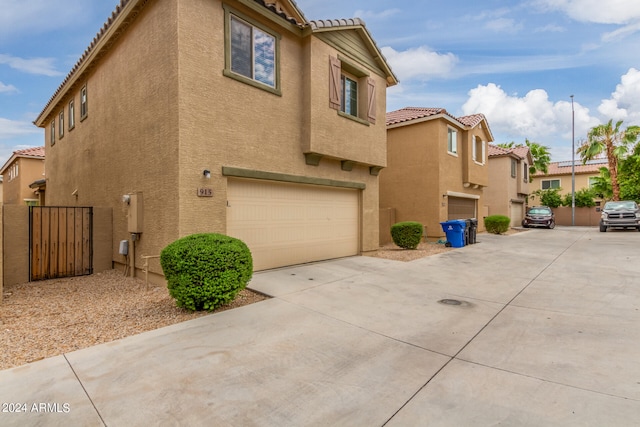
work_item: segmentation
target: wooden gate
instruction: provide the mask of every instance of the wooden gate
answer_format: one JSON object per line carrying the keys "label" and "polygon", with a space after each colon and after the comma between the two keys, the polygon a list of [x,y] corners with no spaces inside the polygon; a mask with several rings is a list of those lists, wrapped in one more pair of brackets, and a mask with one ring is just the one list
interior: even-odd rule
{"label": "wooden gate", "polygon": [[30,268],[30,281],[92,274],[93,270],[92,236],[93,232],[93,209],[89,207],[64,207],[38,206],[29,208]]}

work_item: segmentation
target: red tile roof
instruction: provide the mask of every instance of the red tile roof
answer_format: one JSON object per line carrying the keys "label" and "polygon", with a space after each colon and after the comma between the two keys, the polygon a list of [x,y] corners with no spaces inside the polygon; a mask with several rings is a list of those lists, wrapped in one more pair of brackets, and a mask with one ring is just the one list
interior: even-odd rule
{"label": "red tile roof", "polygon": [[[598,174],[600,167],[608,167],[608,163],[606,159],[595,159],[583,165],[581,160],[575,160],[575,174]],[[539,172],[533,175],[541,177],[549,175],[568,175],[572,173],[572,161],[566,161],[562,162],[553,162],[548,165],[548,170],[547,174]]]}
{"label": "red tile roof", "polygon": [[488,154],[491,158],[491,156],[497,157],[495,156],[506,156],[510,154],[512,152],[508,149],[506,149],[502,147],[490,144],[488,146]]}
{"label": "red tile roof", "polygon": [[14,151],[13,153],[15,156],[26,157],[40,157],[44,158],[45,156],[45,148],[46,147],[43,146],[39,147],[34,147],[21,150]]}
{"label": "red tile roof", "polygon": [[447,115],[455,120],[459,120],[457,118],[450,114],[443,108],[432,108],[410,107],[406,107],[401,109],[386,113],[386,122],[387,126],[410,121],[427,117],[442,114]]}
{"label": "red tile roof", "polygon": [[472,115],[458,117],[457,120],[469,127],[474,127],[484,120],[485,120],[485,116],[482,114],[474,114]]}

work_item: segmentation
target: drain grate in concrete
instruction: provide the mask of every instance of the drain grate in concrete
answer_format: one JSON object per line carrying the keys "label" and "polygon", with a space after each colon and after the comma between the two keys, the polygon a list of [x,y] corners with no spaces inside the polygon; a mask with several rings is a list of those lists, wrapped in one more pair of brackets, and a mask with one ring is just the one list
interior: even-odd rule
{"label": "drain grate in concrete", "polygon": [[438,301],[438,303],[444,304],[447,305],[462,305],[462,301],[461,301],[454,299],[443,299]]}

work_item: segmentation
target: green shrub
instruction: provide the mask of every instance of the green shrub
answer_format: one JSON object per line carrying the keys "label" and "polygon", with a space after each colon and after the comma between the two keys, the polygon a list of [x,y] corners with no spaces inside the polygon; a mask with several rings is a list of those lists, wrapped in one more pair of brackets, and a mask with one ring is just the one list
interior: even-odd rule
{"label": "green shrub", "polygon": [[408,221],[404,222],[400,222],[391,226],[391,235],[394,243],[398,246],[405,249],[416,249],[421,240],[423,233],[423,226],[421,223],[412,221]]}
{"label": "green shrub", "polygon": [[510,224],[510,218],[506,216],[502,215],[493,215],[484,218],[484,222],[487,232],[495,234],[501,234],[509,230]]}
{"label": "green shrub", "polygon": [[251,252],[243,241],[220,234],[194,234],[175,241],[162,250],[160,258],[161,265],[168,284],[169,293],[176,301],[177,306],[192,310],[213,310],[232,301],[241,290],[245,288],[252,276],[253,268]]}

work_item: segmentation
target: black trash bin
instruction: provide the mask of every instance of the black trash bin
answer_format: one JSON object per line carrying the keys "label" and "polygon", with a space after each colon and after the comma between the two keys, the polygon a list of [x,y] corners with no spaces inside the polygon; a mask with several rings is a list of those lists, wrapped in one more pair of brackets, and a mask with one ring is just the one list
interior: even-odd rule
{"label": "black trash bin", "polygon": [[462,219],[466,224],[465,233],[464,237],[465,245],[468,245],[473,243],[471,240],[471,225],[472,227],[471,219]]}
{"label": "black trash bin", "polygon": [[475,218],[471,218],[467,220],[467,226],[469,230],[469,244],[476,244],[477,228],[478,220]]}

